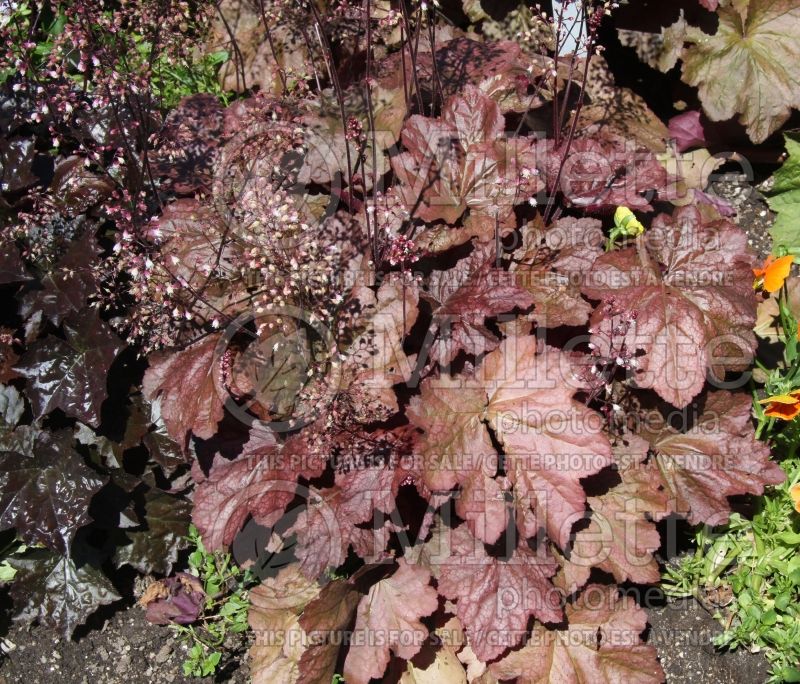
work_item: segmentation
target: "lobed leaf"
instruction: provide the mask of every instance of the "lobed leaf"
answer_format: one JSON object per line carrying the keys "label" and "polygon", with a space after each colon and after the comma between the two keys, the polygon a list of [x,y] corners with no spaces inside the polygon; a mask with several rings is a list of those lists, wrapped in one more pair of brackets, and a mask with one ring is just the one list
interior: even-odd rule
{"label": "lobed leaf", "polygon": [[190,434],[205,439],[212,437],[217,432],[217,425],[224,415],[223,402],[226,395],[221,387],[220,353],[217,349],[221,335],[211,335],[180,351],[150,355],[150,366],[145,374],[142,385],[144,397],[151,402],[161,396],[161,416],[172,439],[186,451]]}
{"label": "lobed leaf", "polygon": [[780,484],[786,477],[779,465],[770,459],[770,446],[756,440],[751,420],[751,398],[745,394],[736,394],[725,391],[715,391],[708,394],[702,408],[702,412],[690,428],[682,432],[666,424],[656,416],[651,416],[642,435],[648,440],[654,453],[657,473],[670,500],[673,510],[687,517],[691,524],[705,523],[714,526],[726,523],[731,511],[727,497],[744,493],[762,494],[765,485]]}
{"label": "lobed leaf", "polygon": [[551,632],[540,625],[535,625],[528,642],[521,650],[513,651],[501,660],[489,666],[492,673],[500,679],[514,679],[521,684],[546,684],[550,682],[585,682],[589,684],[610,684],[620,682],[637,682],[643,684],[656,684],[664,681],[664,673],[657,659],[655,646],[642,644],[639,634],[645,629],[647,621],[645,611],[634,604],[630,598],[620,598],[616,586],[589,585],[573,604],[566,606],[568,629]]}
{"label": "lobed leaf", "polygon": [[84,463],[72,446],[72,434],[68,431],[53,433],[42,431],[36,436],[31,453],[26,455],[7,451],[0,452],[0,528],[5,529],[14,528],[25,542],[42,544],[56,552],[67,556],[76,531],[92,521],[88,511],[90,500],[104,486],[104,481]]}
{"label": "lobed leaf", "polygon": [[[678,407],[684,407],[702,390],[708,372],[721,381],[727,371],[744,370],[749,366],[756,345],[752,329],[755,322],[756,302],[751,285],[753,260],[746,236],[737,226],[724,220],[704,222],[696,208],[682,206],[671,217],[664,215],[657,216],[650,231],[638,239],[635,246],[609,252],[598,258],[584,282],[583,293],[591,299],[603,300],[606,305],[598,307],[592,316],[593,342],[605,354],[619,354],[622,344],[630,354],[645,353],[635,357],[635,380],[640,387],[654,389],[662,398]],[[616,311],[636,314],[635,323],[611,345],[618,324]]]}
{"label": "lobed leaf", "polygon": [[16,370],[28,380],[26,391],[37,419],[60,407],[66,414],[95,427],[100,424],[102,405],[107,396],[107,378],[109,369],[117,354],[124,346],[122,342],[92,309],[85,309],[79,316],[68,319],[64,324],[66,340],[51,335],[33,342],[17,364]]}
{"label": "lobed leaf", "polygon": [[557,563],[542,548],[535,552],[521,543],[507,560],[487,555],[482,543],[471,534],[465,524],[449,532],[449,556],[435,561],[440,594],[455,602],[455,612],[464,626],[472,649],[480,660],[486,662],[495,658],[508,648],[516,645],[522,640],[530,617],[534,616],[545,622],[557,623],[561,621],[560,595],[549,579],[556,573]]}
{"label": "lobed leaf", "polygon": [[23,558],[14,558],[9,561],[17,571],[11,590],[19,612],[16,619],[25,622],[37,621],[49,627],[58,629],[66,638],[71,637],[76,628],[81,625],[100,607],[121,599],[114,586],[99,569],[88,563],[77,564],[69,555],[62,556],[50,554],[41,550],[37,550]]}
{"label": "lobed leaf", "polygon": [[420,622],[420,618],[432,614],[438,607],[437,591],[429,584],[430,572],[422,567],[408,564],[404,559],[398,559],[398,569],[389,577],[374,584],[358,604],[352,642],[345,660],[343,671],[346,681],[356,684],[368,684],[372,678],[382,678],[390,659],[390,651],[397,657],[409,660],[418,653],[428,633],[427,628]]}
{"label": "lobed leaf", "polygon": [[697,29],[690,29],[686,36],[689,46],[684,48],[682,74],[685,82],[698,88],[698,94],[707,115],[714,121],[724,121],[738,114],[750,137],[756,143],[762,143],[788,119],[792,108],[800,108],[800,77],[792,67],[800,57],[800,4],[795,0],[750,0],[721,7],[718,11],[719,23],[716,34],[710,36]]}

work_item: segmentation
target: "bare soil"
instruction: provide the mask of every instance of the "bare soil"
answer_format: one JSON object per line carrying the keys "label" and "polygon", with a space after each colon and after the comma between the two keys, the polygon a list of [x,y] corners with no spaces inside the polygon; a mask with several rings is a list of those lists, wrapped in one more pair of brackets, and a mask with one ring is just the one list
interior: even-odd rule
{"label": "bare soil", "polygon": [[188,679],[182,674],[182,663],[186,655],[186,649],[170,628],[150,624],[144,618],[144,611],[135,604],[115,612],[97,629],[76,633],[77,640],[66,640],[56,633],[43,627],[26,628],[19,626],[12,627],[6,638],[16,647],[0,663],[0,684],[177,684],[223,682],[243,684],[249,680],[246,660],[247,642],[242,638],[231,639],[216,678]]}

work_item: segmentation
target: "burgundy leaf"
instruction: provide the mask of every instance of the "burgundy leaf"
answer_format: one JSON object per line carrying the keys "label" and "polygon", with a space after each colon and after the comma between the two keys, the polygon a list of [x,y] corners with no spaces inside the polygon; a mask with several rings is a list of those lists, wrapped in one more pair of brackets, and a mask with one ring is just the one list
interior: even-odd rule
{"label": "burgundy leaf", "polygon": [[194,199],[179,199],[166,206],[162,214],[158,219],[154,229],[159,231],[160,238],[164,240],[160,250],[170,274],[176,279],[184,281],[196,289],[201,288],[213,272],[233,273],[234,245],[224,239],[224,231],[220,225],[220,216],[213,208]]}
{"label": "burgundy leaf", "polygon": [[[348,546],[352,546],[358,556],[368,561],[381,559],[388,540],[387,534],[391,529],[391,524],[381,529],[373,529],[360,523],[372,523],[375,509],[394,508],[391,492],[392,473],[391,469],[379,468],[358,472],[340,483],[328,488],[309,487],[305,490],[306,506],[288,532],[297,534],[296,555],[300,562],[301,568],[307,577],[314,578],[327,568],[339,566],[346,558]],[[358,489],[359,481],[363,483],[364,490]]]}
{"label": "burgundy leaf", "polygon": [[460,260],[453,269],[432,272],[427,292],[422,295],[434,305],[433,314],[434,321],[438,326],[438,336],[431,350],[431,359],[443,366],[449,365],[460,351],[476,356],[496,348],[499,342],[496,337],[485,325],[487,319],[517,308],[526,309],[533,303],[533,299],[527,291],[516,284],[509,273],[493,266],[494,258],[487,259],[482,250],[476,250],[471,256]]}
{"label": "burgundy leaf", "polygon": [[153,573],[168,575],[177,561],[179,552],[186,547],[191,511],[191,506],[186,500],[156,489],[149,489],[145,495],[143,529],[127,530],[126,535],[130,543],[118,545],[114,555],[114,561],[117,567],[127,564],[144,574]]}
{"label": "burgundy leaf", "polygon": [[554,541],[565,548],[573,522],[583,514],[585,496],[580,479],[597,472],[611,462],[611,448],[602,430],[602,422],[597,414],[573,399],[574,389],[571,385],[571,368],[568,360],[560,351],[546,347],[540,351],[535,336],[507,338],[484,362],[483,371],[486,384],[490,388],[486,419],[506,453],[506,470],[518,496],[527,500]]}
{"label": "burgundy leaf", "polygon": [[[535,337],[510,337],[484,359],[480,383],[476,378],[428,378],[422,383],[420,396],[412,399],[408,412],[411,422],[425,432],[416,448],[422,462],[426,484],[432,490],[447,490],[459,484],[467,490],[467,496],[456,503],[456,511],[470,522],[471,530],[489,544],[496,541],[502,529],[496,518],[500,490],[485,479],[494,477],[497,469],[497,454],[490,437],[489,428],[505,450],[507,476],[528,530],[534,525],[528,511],[532,511],[554,541],[565,548],[573,522],[583,517],[585,496],[580,479],[596,472],[611,462],[611,447],[603,434],[601,417],[571,398],[575,390],[563,380],[571,381],[571,365],[567,357],[557,350],[546,347],[539,354]],[[483,502],[487,509],[482,516],[474,492],[492,495]]]}
{"label": "burgundy leaf", "polygon": [[437,41],[435,60],[437,69],[436,78],[433,71],[433,58],[429,52],[421,52],[416,57],[422,89],[435,82],[440,83],[445,98],[461,93],[472,86],[478,87],[485,94],[497,102],[503,112],[514,111],[521,112],[535,109],[545,104],[549,94],[546,80],[553,63],[526,55],[516,41],[480,41],[460,36],[441,44]]}
{"label": "burgundy leaf", "polygon": [[475,87],[468,86],[459,95],[451,97],[445,105],[440,120],[414,115],[406,122],[401,137],[405,152],[391,158],[392,167],[399,181],[399,190],[407,209],[426,222],[441,220],[452,225],[468,207],[477,213],[490,216],[502,223],[508,218],[515,203],[520,203],[542,187],[535,176],[531,176],[531,188],[521,180],[522,168],[535,162],[527,139],[506,140],[503,135],[504,121],[497,104]]}
{"label": "burgundy leaf", "polygon": [[[612,358],[644,352],[633,361],[638,386],[654,389],[662,398],[679,407],[685,407],[703,388],[708,370],[720,380],[726,371],[744,370],[749,367],[755,345],[752,329],[755,323],[756,302],[752,287],[752,254],[745,234],[735,225],[724,220],[704,223],[696,208],[684,207],[676,210],[672,218],[662,214],[656,218],[650,231],[638,239],[636,246],[607,253],[599,258],[585,280],[583,291],[590,298],[603,300],[606,304],[597,308],[590,322],[596,334],[592,338],[598,349]],[[613,334],[619,326],[619,314],[630,316],[635,312],[635,323],[622,334]]]}
{"label": "burgundy leaf", "polygon": [[571,550],[570,562],[590,568],[594,566],[613,574],[618,582],[657,583],[660,579],[660,570],[652,553],[661,546],[660,536],[654,524],[647,519],[646,514],[663,517],[670,511],[666,494],[660,489],[661,481],[653,469],[634,464],[621,472],[622,482],[603,495],[587,499],[592,512],[589,527],[578,532]]}
{"label": "burgundy leaf", "polygon": [[206,597],[201,583],[197,577],[188,573],[180,572],[173,576],[151,583],[139,601],[140,605],[146,608],[146,618],[148,622],[159,625],[176,624],[190,624],[196,621],[201,616]]}
{"label": "burgundy leaf", "polygon": [[704,130],[701,121],[701,111],[688,111],[671,118],[668,125],[670,135],[676,142],[677,151],[681,153],[688,149],[695,147],[705,147],[707,143]]}
{"label": "burgundy leaf", "polygon": [[80,215],[108,198],[114,189],[114,185],[109,178],[95,174],[84,165],[85,157],[71,156],[58,162],[55,167],[49,191],[56,208],[65,215],[75,217]]}
{"label": "burgundy leaf", "polygon": [[193,521],[200,531],[207,548],[214,550],[229,546],[245,521],[251,515],[258,523],[270,526],[281,516],[286,505],[296,497],[297,477],[312,477],[322,474],[325,458],[310,452],[293,453],[281,451],[272,433],[262,429],[254,429],[240,456],[234,460],[227,460],[219,455],[215,457],[208,476],[203,476],[198,468],[194,469],[197,486],[194,498]]}
{"label": "burgundy leaf", "polygon": [[[565,142],[560,149],[553,149],[553,143],[549,140],[540,141],[536,146],[538,167],[544,175],[549,191],[560,191],[568,203],[585,211],[616,207],[620,205],[639,210],[652,210],[651,202],[657,194],[661,199],[669,199],[669,179],[665,169],[652,152],[638,147],[635,143],[613,136],[607,136],[603,139],[585,138],[574,140],[568,150]],[[559,171],[564,155],[563,168],[559,177]]]}
{"label": "burgundy leaf", "polygon": [[33,170],[33,165],[36,155],[36,143],[35,139],[19,138],[15,137],[9,139],[4,136],[4,140],[0,144],[0,183],[2,183],[2,192],[18,192],[35,184],[39,180]]}
{"label": "burgundy leaf", "polygon": [[150,365],[143,379],[143,394],[150,402],[161,397],[161,415],[171,437],[185,450],[191,433],[206,440],[217,432],[217,425],[224,415],[223,402],[227,394],[221,386],[221,351],[216,350],[221,339],[219,334],[209,336],[180,351],[161,352],[150,356]]}
{"label": "burgundy leaf", "polygon": [[517,645],[523,637],[530,617],[535,615],[540,621],[559,623],[562,619],[562,612],[559,606],[560,594],[548,579],[556,573],[557,563],[542,550],[533,553],[526,545],[520,545],[507,561],[489,556],[484,549],[483,544],[472,536],[466,526],[462,525],[449,533],[450,556],[437,562],[439,593],[455,602],[455,612],[466,629],[470,646],[480,660],[485,662],[495,658],[508,648]]}
{"label": "burgundy leaf", "polygon": [[635,682],[643,684],[658,684],[664,681],[664,674],[657,659],[655,646],[642,644],[639,634],[646,628],[647,620],[645,611],[636,605],[630,597],[621,598],[615,586],[589,585],[575,602],[566,608],[568,626],[566,630],[551,632],[540,625],[536,625],[527,644],[521,650],[513,651],[500,661],[489,666],[492,673],[500,680],[515,679],[520,684],[545,684],[549,682],[585,682],[595,684],[615,684],[621,682]]}
{"label": "burgundy leaf", "polygon": [[343,580],[336,580],[325,585],[317,597],[307,604],[299,621],[300,625],[309,638],[309,646],[303,653],[299,662],[300,681],[310,681],[329,682],[333,677],[344,633],[351,623],[354,612],[363,595],[354,586],[353,581]]}
{"label": "burgundy leaf", "polygon": [[398,559],[398,570],[393,575],[374,584],[358,605],[352,642],[345,661],[343,673],[346,681],[356,684],[368,684],[372,678],[382,678],[390,659],[390,651],[397,657],[409,660],[418,653],[428,633],[427,628],[420,622],[420,618],[432,614],[438,607],[437,591],[429,584],[430,572],[421,566],[410,565],[403,559]]}
{"label": "burgundy leaf", "polygon": [[530,293],[534,304],[533,317],[541,328],[583,325],[588,321],[592,308],[581,296],[580,289],[581,276],[589,270],[597,257],[602,253],[603,234],[600,220],[585,218],[561,218],[546,230],[532,222],[524,227],[520,255],[515,257],[511,270],[515,275],[518,283]]}
{"label": "burgundy leaf", "polygon": [[668,425],[656,415],[651,415],[642,434],[649,442],[654,453],[657,472],[675,512],[687,517],[692,524],[705,523],[714,526],[726,523],[730,514],[730,507],[727,497],[746,493],[761,494],[765,485],[774,485],[782,483],[786,476],[777,463],[770,460],[770,446],[756,440],[751,420],[751,400],[750,395],[716,391],[708,394],[701,414],[690,429],[680,432]]}

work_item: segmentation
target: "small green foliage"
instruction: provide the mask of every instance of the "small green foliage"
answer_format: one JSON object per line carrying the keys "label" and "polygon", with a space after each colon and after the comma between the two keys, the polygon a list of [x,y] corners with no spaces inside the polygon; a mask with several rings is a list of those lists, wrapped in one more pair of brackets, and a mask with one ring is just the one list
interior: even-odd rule
{"label": "small green foliage", "polygon": [[770,230],[776,247],[784,247],[789,253],[800,254],[800,137],[796,135],[785,135],[786,145],[788,156],[783,165],[774,175],[774,184],[768,201],[770,208],[778,214],[775,222]]}
{"label": "small green foliage", "polygon": [[0,562],[0,583],[5,583],[12,582],[17,574],[17,570],[8,560],[14,557],[20,556],[26,552],[29,547],[15,538],[13,541],[0,551],[0,558],[3,558]]}
{"label": "small green foliage", "polygon": [[[127,36],[135,50],[126,55],[125,66],[133,73],[149,73],[150,94],[161,109],[166,110],[175,107],[182,98],[199,93],[210,93],[220,98],[226,106],[229,102],[229,94],[221,89],[217,71],[229,60],[229,53],[223,49],[208,54],[196,49],[179,58],[164,51],[162,45],[155,45],[145,36],[130,32]],[[7,3],[4,13],[0,13],[0,28],[15,26],[19,35],[29,35],[35,46],[32,51],[33,65],[37,70],[45,68],[56,38],[63,33],[68,19],[63,8],[56,3],[46,3],[39,18],[28,2]],[[78,68],[78,57],[76,52],[69,60],[71,67],[65,75],[90,89],[92,84]],[[100,27],[92,27],[98,41],[119,41],[119,37],[108,36]],[[18,73],[16,68],[8,67],[0,70],[0,84]],[[190,29],[199,39],[207,28],[199,24],[193,24]],[[16,44],[11,48],[18,57],[23,54],[23,46]],[[0,0],[0,9],[5,4]]]}
{"label": "small green foliage", "polygon": [[[36,44],[32,52],[32,57],[37,68],[43,66],[53,47],[53,39],[63,32],[66,18],[61,14],[53,14],[48,7],[44,7],[41,16],[37,18],[29,2],[12,3],[8,2],[0,2],[0,6],[3,10],[0,14],[0,30],[9,27],[16,27],[20,34],[27,33],[34,36]],[[0,84],[4,83],[11,77],[17,74],[18,70],[14,66],[10,65],[4,68],[0,68]],[[8,47],[16,58],[23,53],[23,45],[14,43]],[[35,32],[31,23],[38,18],[39,30]]]}
{"label": "small green foliage", "polygon": [[339,674],[334,674],[333,678],[332,679],[331,684],[345,684],[345,680],[343,676]]}
{"label": "small green foliage", "polygon": [[[220,68],[229,58],[229,53],[223,49],[212,53],[196,55],[181,62],[172,63],[163,57],[159,57],[153,66],[152,88],[154,96],[160,100],[162,108],[167,109],[173,108],[185,97],[200,93],[208,93],[217,96],[226,105],[230,102],[229,94],[221,89],[217,75]],[[143,57],[150,52],[150,44],[141,40],[137,46]]]}
{"label": "small green foliage", "polygon": [[188,626],[176,625],[171,626],[191,648],[183,665],[184,675],[192,677],[203,677],[213,674],[222,657],[222,650],[228,635],[245,632],[248,628],[248,611],[249,607],[248,588],[255,582],[250,571],[242,569],[232,561],[231,554],[207,551],[196,528],[192,524],[188,535],[189,545],[194,548],[189,557],[189,571],[200,579],[207,597],[202,614],[197,623]]}
{"label": "small green foliage", "polygon": [[[704,525],[695,532],[697,550],[666,569],[663,581],[664,592],[673,596],[696,598],[719,619],[725,629],[713,642],[718,646],[733,649],[743,647],[753,651],[763,651],[771,663],[770,682],[800,682],[800,519],[789,490],[800,482],[800,419],[782,420],[767,416],[754,388],[755,414],[758,421],[757,434],[771,443],[774,456],[788,476],[782,485],[770,488],[755,501],[756,510],[751,520],[734,512],[726,525],[713,529]],[[797,333],[798,323],[787,302],[787,293],[785,285],[778,296],[778,317],[784,359],[772,370],[757,362],[764,379],[766,396],[787,395],[800,389],[800,352]]]}
{"label": "small green foliage", "polygon": [[222,653],[215,651],[209,653],[202,643],[196,642],[189,651],[189,655],[183,664],[183,672],[186,677],[204,677],[213,674],[220,661]]}

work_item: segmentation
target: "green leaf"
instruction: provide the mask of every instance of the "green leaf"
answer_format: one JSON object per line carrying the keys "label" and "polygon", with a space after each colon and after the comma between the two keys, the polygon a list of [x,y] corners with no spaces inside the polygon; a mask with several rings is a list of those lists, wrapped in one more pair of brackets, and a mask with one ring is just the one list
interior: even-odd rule
{"label": "green leaf", "polygon": [[780,673],[780,677],[782,681],[787,682],[795,683],[800,681],[800,670],[796,667],[784,667]]}
{"label": "green leaf", "polygon": [[17,571],[14,567],[9,564],[8,560],[4,560],[0,565],[0,582],[9,582],[13,580],[17,573]]}
{"label": "green leaf", "polygon": [[683,80],[697,88],[705,113],[714,121],[725,121],[737,114],[755,143],[763,142],[788,119],[792,108],[800,108],[800,73],[796,68],[800,55],[800,4],[795,0],[751,0],[746,3],[737,3],[718,9],[719,27],[713,36],[693,28],[688,30],[686,40],[691,44],[683,52]]}
{"label": "green leaf", "polygon": [[791,254],[800,254],[800,140],[787,134],[785,138],[788,157],[781,168],[775,173],[772,193],[768,200],[769,207],[778,214],[777,218],[770,231],[774,241],[774,247],[784,246]]}

